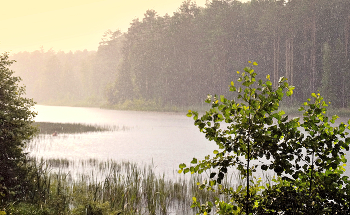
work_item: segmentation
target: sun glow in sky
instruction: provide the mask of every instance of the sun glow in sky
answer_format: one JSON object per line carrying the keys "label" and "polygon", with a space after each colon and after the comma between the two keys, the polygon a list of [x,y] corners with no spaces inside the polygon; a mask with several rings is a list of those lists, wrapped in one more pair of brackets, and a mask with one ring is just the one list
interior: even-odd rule
{"label": "sun glow in sky", "polygon": [[[30,51],[39,50],[41,46],[46,50],[51,48],[56,51],[60,50],[65,52],[79,50],[96,50],[104,32],[110,29],[114,31],[118,29],[125,33],[133,19],[138,18],[142,20],[144,13],[149,9],[153,9],[161,16],[167,14],[172,15],[177,10],[184,0],[89,0],[10,0],[1,2],[0,13],[0,53],[6,52],[15,53],[21,51]],[[206,0],[196,0],[197,6],[205,6]]]}

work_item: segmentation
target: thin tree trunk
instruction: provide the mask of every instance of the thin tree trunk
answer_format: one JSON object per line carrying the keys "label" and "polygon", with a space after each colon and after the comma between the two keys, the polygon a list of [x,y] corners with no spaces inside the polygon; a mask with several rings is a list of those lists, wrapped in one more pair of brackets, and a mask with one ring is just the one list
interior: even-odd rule
{"label": "thin tree trunk", "polygon": [[[344,29],[345,51],[345,58],[346,66],[348,67],[350,64],[350,60],[348,52],[349,38],[350,19],[350,15],[349,15],[345,24]],[[346,100],[348,96],[344,95],[348,93],[344,92],[346,91],[345,86],[345,78],[342,79],[343,83],[343,95],[344,99],[343,106],[344,109],[347,104],[347,100]]]}
{"label": "thin tree trunk", "polygon": [[280,45],[280,36],[278,32],[277,35],[278,33],[277,38],[277,54],[276,58],[277,56],[276,65],[276,76],[278,79],[279,75],[279,61]]}
{"label": "thin tree trunk", "polygon": [[276,42],[276,37],[278,37],[278,26],[277,13],[277,9],[274,14],[275,25],[274,26],[273,44],[273,52],[274,70],[274,87],[277,87],[278,85],[278,79],[279,79],[278,75],[277,56],[276,44],[278,40],[278,38]]}
{"label": "thin tree trunk", "polygon": [[[251,125],[251,116],[249,112],[249,119],[248,117],[249,123],[248,137],[247,146],[247,179],[247,188],[246,193],[247,191],[246,202],[247,200],[246,207],[246,213],[247,215],[249,214],[250,196],[249,178],[249,176],[250,170],[249,172],[250,164],[250,140],[251,130],[250,130],[252,126]],[[249,107],[251,107],[251,95],[249,95]]]}
{"label": "thin tree trunk", "polygon": [[[303,67],[304,71],[309,71],[307,70],[311,71],[308,67],[307,60],[308,52],[308,48],[304,47],[303,52]],[[303,99],[302,97],[303,101],[305,97],[305,92],[311,91],[311,72],[309,75],[309,81],[310,83],[308,87],[304,87],[306,88],[304,92],[303,93]],[[304,43],[307,44],[307,29],[308,29],[306,25],[305,25],[303,30],[304,38]]]}
{"label": "thin tree trunk", "polygon": [[290,82],[293,86],[293,82],[294,76],[293,78],[294,74],[293,75],[294,71],[294,38],[292,38],[291,41],[291,82]]}
{"label": "thin tree trunk", "polygon": [[349,38],[349,34],[350,18],[350,14],[347,18],[347,20],[344,27],[344,35],[345,39],[344,37],[345,43],[345,59],[348,60],[349,60],[348,57],[348,50]]}
{"label": "thin tree trunk", "polygon": [[[346,78],[342,78],[342,108],[345,108],[345,82],[344,79]],[[344,77],[344,72],[342,68],[342,74]]]}
{"label": "thin tree trunk", "polygon": [[292,39],[288,38],[286,41],[285,54],[286,59],[285,60],[285,76],[289,81],[290,79],[290,60],[291,56],[290,58],[291,47],[290,40]]}
{"label": "thin tree trunk", "polygon": [[[293,84],[293,38],[291,37],[286,40],[285,55],[285,75],[291,85]],[[290,100],[292,103],[292,98]]]}
{"label": "thin tree trunk", "polygon": [[276,60],[276,38],[274,35],[273,46],[273,50],[274,48],[273,53],[274,53],[273,56],[274,70],[273,75],[274,73],[274,87],[277,87],[277,78],[278,80],[276,68],[277,67]]}
{"label": "thin tree trunk", "polygon": [[312,11],[313,9],[312,15],[313,13],[312,22],[312,41],[311,58],[311,64],[312,78],[311,89],[311,93],[314,93],[315,91],[315,87],[316,69],[316,10],[315,0],[313,0],[312,5]]}
{"label": "thin tree trunk", "polygon": [[[294,66],[293,68],[294,62],[294,39],[292,36],[291,41],[291,56],[290,71],[290,84],[293,85],[294,73],[293,75],[294,71]],[[293,97],[295,96],[291,95],[291,101],[293,104]]]}

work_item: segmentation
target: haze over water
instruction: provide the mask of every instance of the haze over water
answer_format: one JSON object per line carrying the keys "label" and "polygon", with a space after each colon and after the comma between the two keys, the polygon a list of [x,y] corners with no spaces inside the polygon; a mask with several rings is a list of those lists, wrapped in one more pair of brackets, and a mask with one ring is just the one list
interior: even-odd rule
{"label": "haze over water", "polygon": [[[116,131],[78,134],[70,134],[70,135],[59,133],[57,137],[49,136],[42,141],[39,145],[39,150],[35,150],[32,155],[38,157],[77,160],[91,159],[106,160],[110,159],[118,161],[128,161],[135,162],[142,167],[145,164],[153,164],[157,173],[161,174],[165,173],[170,174],[177,170],[180,163],[184,163],[189,164],[193,158],[202,159],[207,155],[213,155],[213,150],[218,149],[215,143],[205,139],[204,134],[199,132],[198,128],[193,125],[193,119],[187,117],[182,113],[160,112],[126,111],[111,110],[95,108],[67,107],[35,105],[35,109],[38,113],[35,121],[40,122],[81,123],[85,124],[117,126],[125,129],[120,129]],[[347,119],[341,118],[336,122],[347,121]],[[346,175],[350,175],[348,165]]]}
{"label": "haze over water", "polygon": [[[119,161],[131,161],[140,164],[154,164],[157,172],[161,173],[165,172],[168,173],[178,169],[179,163],[189,163],[193,157],[200,159],[209,154],[216,148],[214,143],[206,140],[204,136],[193,124],[193,119],[186,117],[184,114],[174,113],[126,111],[109,110],[93,108],[59,107],[38,105],[34,107],[38,114],[35,121],[40,122],[83,123],[97,125],[113,125],[123,129],[111,132],[103,132],[83,134],[60,134],[56,137],[49,136],[42,144],[42,149],[34,153],[34,156],[48,158],[86,159],[93,158],[101,160],[113,159]],[[43,147],[47,145],[50,147]]]}

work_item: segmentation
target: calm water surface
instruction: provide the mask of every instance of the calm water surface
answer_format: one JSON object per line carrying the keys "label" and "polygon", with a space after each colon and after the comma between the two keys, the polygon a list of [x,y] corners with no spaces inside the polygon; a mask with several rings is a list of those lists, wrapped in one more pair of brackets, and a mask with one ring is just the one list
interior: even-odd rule
{"label": "calm water surface", "polygon": [[[215,143],[205,139],[204,134],[199,132],[198,128],[193,125],[193,119],[187,117],[182,113],[147,112],[135,111],[122,111],[93,108],[52,106],[35,105],[35,109],[38,113],[35,121],[42,122],[83,123],[88,124],[117,126],[120,128],[126,128],[116,131],[79,134],[60,134],[56,137],[51,136],[47,136],[41,145],[31,152],[32,156],[47,158],[87,159],[94,158],[100,160],[112,159],[118,161],[128,161],[135,162],[139,164],[153,164],[156,168],[155,170],[160,173],[170,173],[178,169],[179,163],[185,163],[189,164],[193,157],[200,159],[209,154],[212,155],[212,150],[217,149]],[[350,175],[350,156],[348,156],[347,175]],[[337,122],[348,122],[347,118],[341,118]]]}
{"label": "calm water surface", "polygon": [[145,112],[109,110],[96,108],[65,107],[59,106],[48,106],[36,105],[35,110],[38,114],[35,120],[40,122],[84,123],[88,124],[117,126],[124,129],[117,130],[119,131],[78,134],[60,134],[56,137],[51,136],[47,136],[44,142],[45,146],[41,145],[38,149],[33,151],[32,155],[39,157],[48,158],[85,159],[94,158],[101,160],[108,159],[130,161],[142,164],[153,164],[159,172],[172,172],[178,169],[179,163],[190,163],[193,157],[200,159],[209,154],[216,148],[215,142],[209,142],[193,123],[193,119],[187,117],[182,113]]}

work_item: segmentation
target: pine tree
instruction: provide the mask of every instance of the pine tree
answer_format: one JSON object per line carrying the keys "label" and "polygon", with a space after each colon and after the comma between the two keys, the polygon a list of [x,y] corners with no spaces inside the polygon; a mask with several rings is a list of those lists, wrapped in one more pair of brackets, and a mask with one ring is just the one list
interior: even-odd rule
{"label": "pine tree", "polygon": [[28,172],[28,168],[26,167],[27,159],[24,149],[25,145],[31,138],[35,134],[36,130],[32,125],[33,120],[36,114],[31,108],[35,104],[32,99],[28,99],[23,97],[25,93],[25,87],[19,86],[20,78],[12,76],[14,72],[8,68],[14,61],[9,60],[9,54],[5,53],[0,56],[0,206],[10,200],[19,200],[24,195],[26,184],[25,177]]}

